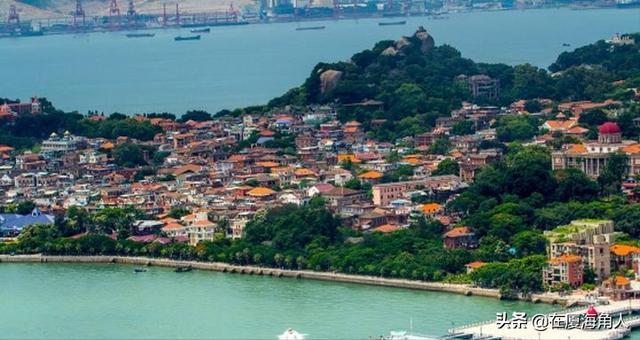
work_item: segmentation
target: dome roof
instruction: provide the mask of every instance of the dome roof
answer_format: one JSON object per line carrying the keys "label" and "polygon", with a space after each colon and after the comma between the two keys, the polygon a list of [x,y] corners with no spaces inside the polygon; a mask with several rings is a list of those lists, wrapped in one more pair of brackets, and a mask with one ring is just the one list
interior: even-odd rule
{"label": "dome roof", "polygon": [[622,131],[621,130],[617,123],[611,122],[606,122],[599,127],[599,133],[602,134],[614,134],[619,133]]}

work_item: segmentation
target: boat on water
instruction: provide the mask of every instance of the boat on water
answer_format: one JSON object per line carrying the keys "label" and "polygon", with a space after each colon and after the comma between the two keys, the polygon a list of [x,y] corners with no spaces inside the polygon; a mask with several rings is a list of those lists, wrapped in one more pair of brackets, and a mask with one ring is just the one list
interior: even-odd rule
{"label": "boat on water", "polygon": [[389,336],[388,337],[384,337],[385,340],[435,340],[438,338],[433,337],[414,334],[410,333],[406,331],[391,331]]}
{"label": "boat on water", "polygon": [[386,26],[401,25],[405,25],[406,23],[406,21],[403,20],[403,21],[384,22],[379,22],[378,25],[381,26]]}
{"label": "boat on water", "polygon": [[135,268],[134,271],[136,273],[140,273],[147,272],[147,269],[145,268]]}
{"label": "boat on water", "polygon": [[179,267],[175,269],[176,274],[177,273],[181,273],[188,272],[192,271],[193,268],[191,266],[188,266],[184,267]]}
{"label": "boat on water", "polygon": [[305,334],[300,333],[296,331],[291,328],[288,328],[285,332],[278,336],[278,340],[304,340],[305,338]]}
{"label": "boat on water", "polygon": [[297,26],[296,31],[315,30],[322,30],[326,28],[326,26],[310,26],[306,27],[298,27]]}
{"label": "boat on water", "polygon": [[192,33],[210,33],[211,29],[212,28],[207,27],[208,28],[193,29],[189,31]]}
{"label": "boat on water", "polygon": [[125,37],[130,38],[142,38],[149,37],[153,37],[156,35],[153,33],[130,33],[125,35],[127,36]]}
{"label": "boat on water", "polygon": [[562,46],[567,47],[571,46],[571,44],[567,43],[563,43]]}
{"label": "boat on water", "polygon": [[178,36],[173,39],[176,41],[184,41],[195,40],[199,40],[201,39],[201,35],[196,35],[194,36]]}

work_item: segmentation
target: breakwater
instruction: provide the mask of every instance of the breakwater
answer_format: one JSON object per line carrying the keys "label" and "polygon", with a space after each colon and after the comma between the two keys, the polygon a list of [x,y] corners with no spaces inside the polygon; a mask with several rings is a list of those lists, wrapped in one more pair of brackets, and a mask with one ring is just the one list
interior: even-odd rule
{"label": "breakwater", "polygon": [[[218,262],[210,262],[188,261],[156,258],[113,256],[57,256],[33,254],[35,255],[0,255],[0,262],[15,263],[83,263],[124,264],[140,266],[157,266],[174,268],[185,267],[190,267],[194,269],[252,275],[259,275],[288,278],[317,280],[381,286],[419,290],[455,293],[470,296],[481,296],[499,299],[503,298],[499,290],[477,287],[465,284],[456,284],[376,277],[372,276],[355,275],[332,272],[321,272],[305,270],[292,270],[264,267],[235,265]],[[527,296],[519,296],[518,299],[525,301],[565,305],[570,304],[567,299],[541,294],[535,294]]]}

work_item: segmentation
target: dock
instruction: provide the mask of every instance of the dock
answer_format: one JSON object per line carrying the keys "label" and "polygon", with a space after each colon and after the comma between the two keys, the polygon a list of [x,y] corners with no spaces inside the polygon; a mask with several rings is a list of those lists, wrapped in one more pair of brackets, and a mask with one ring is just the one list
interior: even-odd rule
{"label": "dock", "polygon": [[[620,339],[627,335],[633,328],[640,327],[640,317],[632,314],[640,312],[640,300],[627,300],[625,301],[613,301],[609,304],[596,306],[597,312],[601,315],[607,315],[611,317],[613,326],[596,329],[573,328],[552,328],[551,324],[544,330],[534,326],[532,319],[533,315],[527,315],[526,324],[516,328],[505,326],[500,326],[497,319],[486,321],[449,329],[447,339],[494,339],[498,340],[525,339],[548,339],[552,340],[565,339],[569,340],[573,339],[606,340]],[[589,308],[582,306],[558,312],[545,314],[546,319],[550,320],[554,316],[584,316]],[[623,323],[617,327],[621,317],[623,317]]]}

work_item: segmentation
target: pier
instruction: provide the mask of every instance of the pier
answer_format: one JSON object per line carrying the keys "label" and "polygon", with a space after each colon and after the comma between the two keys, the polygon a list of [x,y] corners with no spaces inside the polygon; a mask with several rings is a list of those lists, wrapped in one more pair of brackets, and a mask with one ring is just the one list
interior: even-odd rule
{"label": "pier", "polygon": [[[613,301],[609,304],[596,306],[597,312],[601,314],[608,314],[612,319],[614,327],[598,329],[589,329],[577,328],[573,329],[563,328],[552,328],[550,323],[546,330],[536,330],[532,321],[532,315],[527,315],[527,324],[516,329],[505,326],[500,328],[498,320],[490,320],[450,329],[448,339],[498,339],[502,340],[519,339],[565,339],[569,340],[574,339],[608,340],[621,339],[634,328],[640,327],[640,317],[631,315],[640,311],[640,300],[627,300],[625,301]],[[545,315],[548,321],[552,315],[586,315],[588,308],[583,306]],[[615,328],[621,316],[625,318],[621,327]]]}

